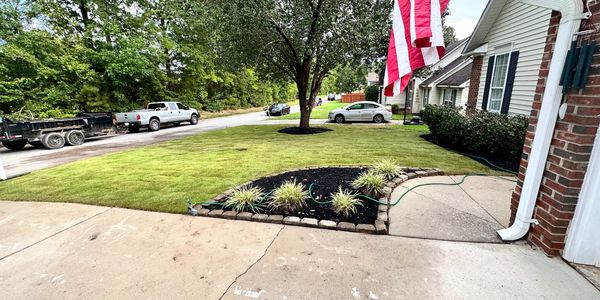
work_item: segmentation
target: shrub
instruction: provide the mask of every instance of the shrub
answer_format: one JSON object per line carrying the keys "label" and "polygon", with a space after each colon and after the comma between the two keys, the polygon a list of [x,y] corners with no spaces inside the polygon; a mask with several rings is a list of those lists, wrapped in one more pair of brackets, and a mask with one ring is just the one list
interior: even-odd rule
{"label": "shrub", "polygon": [[356,213],[357,207],[358,205],[362,205],[362,202],[356,198],[356,194],[346,190],[344,190],[339,186],[338,192],[331,194],[332,199],[332,203],[333,209],[336,214],[341,215],[348,217],[352,214]]}
{"label": "shrub", "polygon": [[394,161],[390,160],[384,160],[374,164],[373,170],[377,173],[384,175],[386,179],[390,180],[397,177],[401,175],[401,170],[400,166],[395,163]]}
{"label": "shrub", "polygon": [[306,201],[309,196],[307,191],[304,190],[304,184],[298,183],[294,180],[295,181],[285,181],[281,186],[274,190],[271,199],[270,205],[274,208],[281,209],[288,212],[292,212],[298,210],[304,206]]}
{"label": "shrub", "polygon": [[392,107],[392,113],[395,114],[399,114],[403,113],[403,109],[397,104],[393,104]]}
{"label": "shrub", "polygon": [[233,210],[240,212],[248,208],[257,213],[257,205],[260,200],[263,196],[263,192],[261,188],[244,186],[235,190],[231,195],[225,202],[225,207],[232,207]]}
{"label": "shrub", "polygon": [[355,189],[361,191],[361,192],[371,196],[378,196],[382,194],[384,186],[385,186],[386,182],[384,175],[378,173],[373,170],[368,170],[370,171],[365,172],[353,181],[351,185]]}
{"label": "shrub", "polygon": [[528,118],[523,116],[513,115],[510,116],[506,115],[483,111],[477,111],[465,115],[458,109],[450,107],[436,106],[427,105],[421,112],[422,119],[426,122],[433,136],[441,143],[449,146],[459,151],[480,154],[491,154],[509,158],[519,158],[521,154],[528,125]]}
{"label": "shrub", "polygon": [[366,101],[379,102],[379,86],[375,85],[370,85],[365,88],[365,97]]}

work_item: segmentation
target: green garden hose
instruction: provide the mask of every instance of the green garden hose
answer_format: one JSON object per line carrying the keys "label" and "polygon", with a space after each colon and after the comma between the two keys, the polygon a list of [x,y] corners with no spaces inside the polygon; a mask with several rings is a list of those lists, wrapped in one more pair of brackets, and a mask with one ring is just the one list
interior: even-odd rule
{"label": "green garden hose", "polygon": [[[451,183],[425,183],[414,186],[408,189],[398,197],[395,202],[392,203],[382,202],[367,195],[359,194],[355,196],[357,197],[380,204],[392,206],[396,205],[410,192],[417,188],[425,186],[458,186],[464,183],[466,178],[474,176],[490,176],[487,174],[476,173],[474,174],[469,174],[463,175],[461,179],[457,182]],[[516,175],[517,173],[494,164],[485,158],[474,155],[453,151],[451,152],[479,159],[484,161],[493,167],[504,172]],[[308,194],[311,200],[320,205],[332,203],[332,200],[328,201],[320,201],[314,198],[312,190],[313,192],[314,183],[311,183],[308,188]],[[251,206],[253,210],[258,206],[260,210],[261,205],[274,191],[274,189],[260,199],[255,205]],[[190,206],[199,204],[218,205],[225,205],[223,202],[206,202],[192,203],[188,200]],[[500,179],[515,182],[517,181],[510,179],[499,176],[492,176]]]}

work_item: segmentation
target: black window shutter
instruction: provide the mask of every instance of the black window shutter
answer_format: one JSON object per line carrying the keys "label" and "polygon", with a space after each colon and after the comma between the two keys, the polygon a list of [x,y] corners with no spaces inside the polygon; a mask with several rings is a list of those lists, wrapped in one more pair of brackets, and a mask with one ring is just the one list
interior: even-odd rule
{"label": "black window shutter", "polygon": [[494,64],[495,60],[495,56],[491,56],[489,59],[488,64],[484,91],[482,103],[482,110],[487,110],[488,101],[489,97],[491,82],[491,81],[493,74]]}
{"label": "black window shutter", "polygon": [[510,58],[507,77],[502,104],[501,111],[502,114],[507,114],[509,110],[510,104],[513,88],[515,76],[516,71],[518,62],[519,55],[519,51],[515,51],[511,53]]}

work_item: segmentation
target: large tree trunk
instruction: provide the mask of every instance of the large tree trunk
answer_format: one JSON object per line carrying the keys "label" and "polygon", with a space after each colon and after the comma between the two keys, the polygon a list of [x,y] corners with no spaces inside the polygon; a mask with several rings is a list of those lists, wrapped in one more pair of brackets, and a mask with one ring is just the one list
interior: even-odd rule
{"label": "large tree trunk", "polygon": [[308,85],[309,85],[308,76],[309,78],[308,72],[304,72],[306,73],[300,75],[296,83],[298,91],[298,95],[300,111],[300,115],[301,115],[299,127],[303,130],[307,130],[310,126],[310,116],[313,108],[311,98],[308,93],[309,89]]}

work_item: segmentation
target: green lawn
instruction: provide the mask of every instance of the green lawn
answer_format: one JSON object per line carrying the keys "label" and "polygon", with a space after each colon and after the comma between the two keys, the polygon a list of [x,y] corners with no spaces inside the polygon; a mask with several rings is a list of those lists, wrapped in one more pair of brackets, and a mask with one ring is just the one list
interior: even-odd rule
{"label": "green lawn", "polygon": [[[328,119],[328,115],[329,111],[350,105],[347,103],[342,103],[338,101],[333,101],[331,102],[327,102],[320,106],[314,108],[311,114],[311,119]],[[278,119],[293,120],[300,120],[300,112],[291,113],[291,114],[280,117],[274,117]]]}
{"label": "green lawn", "polygon": [[234,186],[258,177],[293,168],[308,166],[369,164],[385,158],[392,158],[402,165],[416,167],[437,167],[449,173],[493,172],[488,168],[473,160],[451,152],[423,140],[419,136],[429,132],[426,126],[388,126],[384,127],[366,126],[330,126],[334,131],[314,135],[298,136],[281,134],[276,131],[286,126],[245,126],[210,132],[181,139],[84,160],[40,171],[0,183],[0,200],[46,201],[71,202],[159,211],[183,213],[186,209],[185,202],[189,198],[196,202],[207,200]]}

